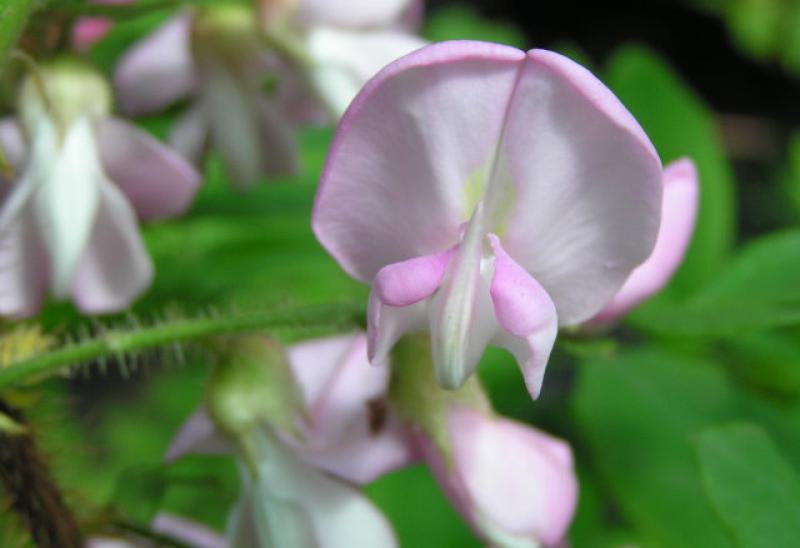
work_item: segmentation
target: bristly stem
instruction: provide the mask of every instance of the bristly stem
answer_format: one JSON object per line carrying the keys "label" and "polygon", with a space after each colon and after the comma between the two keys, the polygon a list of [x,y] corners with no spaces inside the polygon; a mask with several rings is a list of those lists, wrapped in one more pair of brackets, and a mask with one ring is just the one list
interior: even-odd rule
{"label": "bristly stem", "polygon": [[51,3],[49,11],[62,13],[72,16],[79,16],[106,17],[114,19],[123,19],[137,17],[160,11],[179,9],[183,7],[210,4],[217,0],[145,0],[128,4],[96,4],[83,1],[60,1]]}
{"label": "bristly stem", "polygon": [[0,483],[4,488],[10,501],[10,507],[19,517],[29,532],[36,545],[43,548],[82,548],[83,540],[80,530],[74,517],[66,505],[62,495],[51,474],[46,462],[39,452],[34,436],[22,413],[0,399],[0,415],[6,416],[8,424],[14,424],[13,428],[0,428]]}
{"label": "bristly stem", "polygon": [[11,363],[0,369],[0,389],[25,382],[35,377],[56,372],[68,366],[84,363],[103,357],[110,357],[199,338],[230,333],[274,329],[327,327],[333,329],[355,328],[363,324],[364,312],[363,303],[343,303],[305,306],[296,308],[265,311],[235,313],[227,316],[174,320],[151,326],[109,330],[89,339]]}

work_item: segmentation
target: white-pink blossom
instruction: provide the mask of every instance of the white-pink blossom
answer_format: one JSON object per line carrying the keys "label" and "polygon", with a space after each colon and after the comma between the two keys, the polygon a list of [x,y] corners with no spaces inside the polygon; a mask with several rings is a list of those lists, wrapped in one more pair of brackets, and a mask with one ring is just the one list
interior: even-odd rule
{"label": "white-pink blossom", "polygon": [[472,373],[489,343],[512,351],[521,367],[529,392],[537,396],[559,325],[578,325],[595,316],[617,293],[632,271],[652,253],[661,218],[662,169],[659,157],[643,130],[610,90],[584,68],[557,53],[541,50],[523,51],[500,45],[460,40],[427,46],[389,65],[360,92],[341,121],[323,172],[311,223],[320,242],[352,276],[373,286],[368,317],[371,358],[383,360],[399,337],[410,331],[430,331],[438,382],[445,387],[459,387]]}
{"label": "white-pink blossom", "polygon": [[37,76],[28,78],[21,87],[18,118],[0,119],[0,144],[16,172],[12,180],[0,180],[4,195],[0,219],[0,285],[0,314],[26,317],[37,312],[49,292],[57,299],[71,298],[82,311],[96,314],[124,309],[149,286],[154,268],[139,231],[139,220],[163,219],[181,213],[190,204],[200,179],[193,167],[177,154],[128,122],[111,115],[111,94],[105,80],[92,69],[68,60],[41,67]]}

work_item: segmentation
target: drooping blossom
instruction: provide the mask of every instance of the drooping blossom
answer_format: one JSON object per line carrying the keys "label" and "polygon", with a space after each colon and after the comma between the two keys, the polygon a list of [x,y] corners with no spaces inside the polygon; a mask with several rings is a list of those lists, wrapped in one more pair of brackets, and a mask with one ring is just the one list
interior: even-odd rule
{"label": "drooping blossom", "polygon": [[691,240],[697,215],[699,194],[697,171],[691,159],[682,158],[667,165],[663,173],[663,194],[661,222],[655,246],[650,256],[633,271],[615,297],[589,322],[589,326],[599,326],[611,324],[635,307],[662,289],[669,281],[681,263]]}
{"label": "drooping blossom", "polygon": [[0,314],[22,316],[35,314],[49,291],[57,300],[71,297],[82,312],[99,313],[123,310],[149,285],[153,272],[152,263],[140,235],[138,221],[160,219],[177,215],[188,206],[199,183],[197,172],[184,159],[134,126],[111,115],[111,94],[105,79],[89,67],[67,60],[40,67],[37,76],[26,78],[19,96],[19,119],[0,120],[0,143],[15,171],[12,181],[1,181],[5,194],[0,212]]}
{"label": "drooping blossom", "polygon": [[[261,421],[250,430],[244,446],[246,454],[223,435],[204,410],[196,412],[181,429],[168,452],[167,459],[173,459],[190,452],[218,453],[235,452],[242,458],[241,474],[243,486],[240,499],[230,518],[228,536],[233,546],[340,547],[368,546],[378,548],[396,545],[392,530],[380,512],[354,485],[371,481],[381,474],[407,463],[412,456],[407,434],[397,419],[383,414],[381,408],[388,382],[387,369],[370,367],[366,357],[366,336],[356,335],[335,337],[302,343],[287,349],[293,378],[300,390],[303,405],[294,425],[296,432]],[[233,406],[248,401],[245,395],[231,400]],[[259,392],[261,399],[269,406],[268,393]]]}
{"label": "drooping blossom", "polygon": [[[228,5],[183,11],[133,47],[117,66],[116,85],[123,108],[131,114],[150,113],[189,96],[193,101],[171,132],[170,142],[192,160],[199,161],[209,143],[218,150],[231,181],[243,188],[253,184],[261,175],[278,176],[294,173],[297,161],[293,133],[297,125],[327,118],[326,111],[338,118],[361,86],[387,63],[425,43],[395,24],[410,0],[357,1],[301,0],[273,1],[262,7],[262,21],[245,6]],[[265,81],[272,81],[272,91],[266,89]]]}
{"label": "drooping blossom", "polygon": [[578,491],[571,450],[568,444],[545,433],[519,422],[489,415],[463,406],[450,406],[446,419],[446,452],[425,432],[416,430],[418,447],[449,499],[479,536],[494,546],[523,547],[553,546],[562,541],[571,522],[576,506]]}
{"label": "drooping blossom", "polygon": [[536,398],[559,325],[577,325],[596,315],[615,295],[633,269],[651,255],[659,225],[662,192],[660,159],[645,133],[619,100],[587,70],[559,54],[543,50],[521,51],[514,48],[481,42],[457,41],[427,46],[389,65],[363,88],[341,121],[322,176],[312,218],[313,230],[322,244],[350,275],[372,285],[368,315],[370,359],[382,360],[404,332],[430,330],[438,382],[445,387],[458,387],[472,374],[488,343],[509,349],[520,364],[529,392]]}

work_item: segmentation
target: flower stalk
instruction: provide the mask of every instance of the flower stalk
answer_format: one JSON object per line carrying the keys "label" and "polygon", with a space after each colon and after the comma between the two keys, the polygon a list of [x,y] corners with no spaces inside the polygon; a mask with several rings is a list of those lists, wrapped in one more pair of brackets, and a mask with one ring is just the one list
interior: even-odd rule
{"label": "flower stalk", "polygon": [[360,325],[364,307],[357,303],[339,303],[309,306],[288,309],[240,313],[222,317],[185,319],[170,321],[154,326],[129,329],[114,329],[79,343],[65,346],[28,358],[10,363],[0,370],[0,389],[25,382],[33,378],[55,373],[65,367],[111,356],[115,356],[201,338],[229,333],[288,328],[309,328],[322,327],[334,329],[343,329]]}

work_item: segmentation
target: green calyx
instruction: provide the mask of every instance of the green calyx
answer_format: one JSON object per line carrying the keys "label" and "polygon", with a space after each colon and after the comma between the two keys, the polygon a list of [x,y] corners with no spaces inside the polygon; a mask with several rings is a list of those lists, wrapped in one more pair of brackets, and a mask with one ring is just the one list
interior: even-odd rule
{"label": "green calyx", "polygon": [[33,131],[37,121],[43,115],[53,119],[63,130],[82,116],[97,117],[108,115],[111,111],[112,103],[112,94],[110,86],[102,74],[89,65],[72,58],[62,58],[49,63],[33,66],[21,85],[18,99],[21,116],[28,131]]}
{"label": "green calyx", "polygon": [[255,471],[256,454],[254,442],[259,430],[264,428],[277,429],[290,432],[295,431],[295,419],[304,412],[301,395],[291,371],[285,351],[281,345],[266,336],[258,335],[244,335],[215,339],[212,346],[219,359],[209,381],[206,402],[207,409],[219,429],[240,447],[245,461]]}
{"label": "green calyx", "polygon": [[396,344],[392,353],[392,376],[390,390],[390,400],[394,408],[403,420],[420,429],[431,438],[449,462],[450,446],[447,423],[450,407],[461,406],[476,410],[488,415],[493,413],[490,403],[477,377],[472,376],[459,389],[449,390],[440,388],[436,381],[432,358],[431,343],[429,335],[416,334],[406,336]]}
{"label": "green calyx", "polygon": [[257,55],[260,47],[260,32],[255,13],[249,6],[238,4],[219,4],[197,9],[193,15],[191,31],[191,45],[193,53],[202,63],[218,59],[229,65],[234,66],[241,62],[241,58],[251,58]]}

